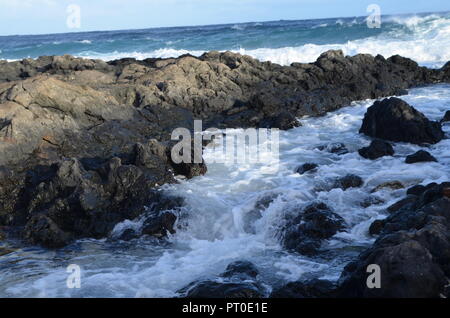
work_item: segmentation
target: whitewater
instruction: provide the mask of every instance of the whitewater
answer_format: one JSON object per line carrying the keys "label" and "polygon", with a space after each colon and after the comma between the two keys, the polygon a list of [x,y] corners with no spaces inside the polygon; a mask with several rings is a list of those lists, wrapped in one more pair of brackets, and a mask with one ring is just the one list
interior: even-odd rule
{"label": "whitewater", "polygon": [[[253,262],[260,271],[260,278],[269,293],[271,289],[287,282],[315,277],[336,281],[345,265],[374,242],[368,232],[371,222],[387,217],[386,208],[403,197],[410,186],[448,181],[450,177],[450,138],[427,148],[405,143],[395,143],[395,155],[372,161],[362,158],[357,150],[369,144],[370,139],[358,133],[364,114],[375,100],[359,101],[319,118],[298,118],[302,126],[280,133],[280,165],[277,173],[269,173],[272,163],[230,165],[211,163],[205,176],[162,187],[162,191],[184,197],[187,201],[177,220],[177,232],[164,242],[145,237],[126,242],[113,239],[128,228],[140,229],[143,219],[129,220],[117,225],[110,238],[99,240],[88,239],[78,241],[60,250],[54,250],[25,246],[19,241],[0,241],[0,249],[12,251],[0,257],[0,297],[176,297],[179,289],[196,280],[213,279],[233,261],[246,260]],[[348,55],[367,53],[388,56],[399,54],[413,59],[423,65],[440,68],[450,57],[450,13],[438,13],[412,16],[383,17],[382,29],[368,29],[363,18],[355,18],[272,22],[214,26],[125,31],[80,33],[63,35],[0,37],[0,59],[11,60],[50,54],[65,54],[109,60],[124,57],[146,58],[151,57],[175,57],[187,53],[199,56],[209,50],[228,50],[250,55],[258,59],[286,65],[295,62],[312,62],[323,52],[330,49],[341,49]],[[291,253],[282,248],[280,232],[292,207],[305,205],[314,201],[324,202],[347,221],[347,230],[336,235],[322,246],[327,251],[313,258]],[[408,95],[400,97],[433,120],[440,120],[450,104],[450,84],[440,84],[410,89]],[[362,188],[328,190],[326,186],[332,179],[354,173],[364,179]],[[404,157],[421,149],[428,151],[439,161],[409,165],[404,163]],[[81,289],[67,289],[68,264],[77,264],[82,268]],[[317,148],[337,142],[345,144],[350,152],[341,156]],[[295,173],[296,168],[307,161],[320,164],[316,173],[301,175]],[[255,206],[262,198],[273,197],[273,202],[261,211],[261,218],[252,217]],[[406,188],[396,190],[388,189],[372,192],[378,185],[398,180]],[[207,162],[220,155],[212,146],[206,148],[204,155]],[[445,133],[450,134],[450,124],[443,125]],[[366,207],[368,200],[376,203]]]}
{"label": "whitewater", "polygon": [[389,16],[383,16],[380,28],[368,29],[365,17],[295,21],[280,21],[223,25],[204,26],[97,32],[17,36],[0,36],[0,59],[15,60],[25,58],[34,58],[44,55],[55,55],[70,54],[81,57],[100,59],[107,61],[127,57],[140,59],[177,57],[184,54],[199,56],[205,52],[213,50],[230,51],[249,55],[260,60],[286,65],[296,62],[313,63],[321,53],[331,49],[341,49],[347,56],[362,53],[375,55],[380,54],[386,57],[398,54],[413,59],[422,65],[437,68],[450,59],[450,51],[446,49],[450,44],[450,12],[429,14]]}

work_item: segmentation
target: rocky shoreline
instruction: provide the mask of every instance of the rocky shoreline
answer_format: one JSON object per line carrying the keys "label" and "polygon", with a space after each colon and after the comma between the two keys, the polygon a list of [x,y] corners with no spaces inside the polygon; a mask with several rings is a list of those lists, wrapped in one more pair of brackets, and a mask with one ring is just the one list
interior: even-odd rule
{"label": "rocky shoreline", "polygon": [[[202,119],[205,126],[222,128],[255,127],[292,128],[299,124],[296,118],[304,116],[319,116],[347,105],[353,101],[405,94],[407,88],[450,81],[450,62],[438,70],[420,67],[412,60],[397,56],[386,59],[381,56],[359,55],[347,58],[340,51],[327,51],[314,63],[282,66],[231,53],[209,52],[198,58],[188,55],[173,59],[119,60],[108,62],[76,58],[69,56],[44,57],[13,62],[0,61],[0,211],[0,237],[17,236],[29,243],[52,248],[62,247],[77,239],[107,237],[118,222],[146,215],[143,233],[125,232],[121,240],[146,235],[162,238],[175,230],[177,212],[183,205],[182,199],[168,196],[157,190],[161,184],[176,182],[175,174],[190,178],[204,174],[207,168],[205,164],[175,164],[170,160],[171,131],[179,126],[193,130],[194,119]],[[438,297],[446,294],[448,271],[446,254],[450,249],[448,184],[442,184],[416,189],[389,218],[372,226],[373,234],[380,236],[372,248],[365,252],[345,269],[338,286],[322,281],[292,283],[273,295],[287,297]],[[367,113],[360,132],[376,139],[369,148],[359,150],[362,156],[372,160],[393,153],[389,142],[435,143],[445,137],[439,123],[430,121],[401,100],[392,98],[374,104]],[[330,237],[346,226],[329,208],[319,203],[291,222],[284,241],[285,248],[308,254],[316,253],[321,241]],[[369,292],[364,287],[366,276],[364,265],[376,263],[385,265],[388,293]],[[224,296],[258,297],[264,294],[256,281],[242,290],[233,278],[230,293],[213,284],[214,290]],[[255,270],[248,274],[251,263],[230,264],[230,269],[238,273],[227,275],[230,280],[244,270],[249,278],[256,279]],[[208,281],[199,286],[188,287],[182,291],[188,296],[208,295]],[[362,181],[351,175],[342,180],[336,180],[336,186],[344,189],[360,185]],[[411,163],[431,159],[423,152],[408,159]],[[301,173],[314,173],[315,163],[300,170]],[[425,266],[419,268],[410,268],[418,257]],[[402,288],[401,283],[407,279],[409,288]],[[409,276],[398,277],[407,271]]]}

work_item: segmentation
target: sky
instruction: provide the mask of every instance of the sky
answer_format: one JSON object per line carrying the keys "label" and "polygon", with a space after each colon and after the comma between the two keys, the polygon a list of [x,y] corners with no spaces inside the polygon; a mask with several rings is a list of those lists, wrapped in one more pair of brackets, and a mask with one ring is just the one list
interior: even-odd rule
{"label": "sky", "polygon": [[0,0],[0,35],[31,34],[42,34],[107,30],[138,29],[160,27],[198,25],[281,20],[292,20],[321,18],[362,16],[367,15],[367,7],[371,4],[376,4],[380,6],[382,14],[393,14],[450,11],[450,1],[445,0],[305,0]]}

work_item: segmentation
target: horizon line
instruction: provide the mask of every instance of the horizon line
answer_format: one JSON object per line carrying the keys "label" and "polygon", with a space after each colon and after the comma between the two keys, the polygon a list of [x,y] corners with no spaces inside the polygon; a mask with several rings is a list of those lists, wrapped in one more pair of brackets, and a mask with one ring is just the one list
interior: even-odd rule
{"label": "horizon line", "polygon": [[[69,31],[65,32],[45,33],[16,34],[4,35],[0,35],[0,37],[34,36],[58,35],[69,34],[101,33],[111,32],[128,31],[152,30],[161,29],[174,29],[178,28],[199,27],[216,26],[235,25],[253,23],[266,23],[283,21],[287,22],[300,21],[325,20],[339,19],[360,18],[367,17],[364,15],[359,16],[351,16],[329,17],[320,18],[302,19],[283,19],[258,21],[234,22],[225,23],[209,24],[200,24],[167,26],[139,28],[121,29],[98,30],[84,31]],[[382,17],[395,16],[432,14],[445,13],[450,13],[450,11],[428,11],[424,12],[395,13],[387,14],[382,14]]]}

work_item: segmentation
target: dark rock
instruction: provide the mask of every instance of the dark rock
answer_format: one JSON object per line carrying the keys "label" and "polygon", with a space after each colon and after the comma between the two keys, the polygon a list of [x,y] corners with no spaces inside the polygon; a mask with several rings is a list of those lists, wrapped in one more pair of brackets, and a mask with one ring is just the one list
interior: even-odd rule
{"label": "dark rock", "polygon": [[369,234],[373,236],[378,235],[380,234],[385,224],[384,220],[375,220],[371,225],[369,229]]}
{"label": "dark rock", "polygon": [[129,241],[135,239],[139,237],[138,233],[136,233],[136,231],[132,229],[127,229],[123,231],[117,238],[119,240],[125,241]]}
{"label": "dark rock", "polygon": [[311,172],[315,171],[318,167],[318,165],[313,163],[306,163],[301,166],[297,168],[296,172],[301,175],[306,173],[307,172]]}
{"label": "dark rock", "polygon": [[373,160],[386,156],[393,156],[394,154],[394,150],[391,144],[387,142],[381,140],[375,139],[377,140],[372,141],[370,145],[370,146],[363,148],[359,150],[359,154],[363,157],[367,159]]}
{"label": "dark rock", "polygon": [[65,246],[71,242],[73,238],[70,234],[63,231],[54,223],[51,219],[44,215],[36,215],[30,219],[24,231],[24,238],[32,244],[41,245],[52,248],[56,248]]}
{"label": "dark rock", "polygon": [[407,195],[411,195],[418,196],[422,194],[422,193],[426,191],[426,187],[422,185],[417,185],[412,187],[407,190]]}
{"label": "dark rock", "polygon": [[142,230],[142,234],[153,236],[159,238],[165,237],[168,233],[175,234],[174,225],[177,218],[173,213],[165,212],[159,215],[153,215],[148,218],[144,223]]}
{"label": "dark rock", "polygon": [[398,211],[403,208],[408,206],[412,206],[416,203],[418,199],[416,196],[412,195],[408,195],[407,197],[395,203],[387,208],[387,210],[389,213],[393,213]]}
{"label": "dark rock", "polygon": [[[372,247],[360,254],[358,258],[346,267],[340,278],[338,292],[339,297],[425,298],[438,298],[445,292],[447,284],[447,278],[450,273],[449,263],[450,259],[450,200],[445,195],[445,190],[450,183],[444,183],[439,185],[433,184],[427,186],[415,195],[410,195],[416,202],[405,205],[383,221],[383,223],[373,227],[380,236]],[[366,284],[368,276],[367,267],[372,264],[379,265],[381,272],[381,289],[369,289]]]}
{"label": "dark rock", "polygon": [[364,182],[361,177],[355,175],[349,174],[345,176],[336,180],[333,186],[333,188],[340,188],[344,190],[346,190],[350,188],[358,188],[362,186],[363,186]]}
{"label": "dark rock", "polygon": [[329,207],[322,203],[315,203],[308,206],[303,210],[299,212],[298,216],[295,218],[287,225],[283,240],[284,247],[290,250],[293,250],[305,255],[312,255],[317,254],[323,240],[329,239],[336,234],[336,233],[345,229],[345,222],[342,217],[332,211]]}
{"label": "dark rock", "polygon": [[271,293],[270,298],[333,298],[335,293],[336,285],[330,281],[315,279],[311,279],[313,280],[305,281],[291,282],[281,287],[276,289]]}
{"label": "dark rock", "polygon": [[269,118],[262,123],[261,126],[265,128],[277,128],[282,130],[286,130],[301,126],[300,122],[290,113],[284,111],[277,115],[277,116]]}
{"label": "dark rock", "polygon": [[249,279],[255,279],[257,276],[259,272],[255,265],[252,263],[248,261],[238,261],[233,263],[232,263],[227,266],[226,271],[220,276],[224,277],[231,278],[230,277],[242,279],[242,280]]}
{"label": "dark rock", "polygon": [[331,153],[339,155],[343,155],[349,153],[349,152],[345,144],[341,143],[330,143],[330,144],[322,146],[319,146],[318,149],[322,151],[327,151]]}
{"label": "dark rock", "polygon": [[200,176],[206,174],[207,170],[207,166],[204,162],[202,163],[188,163],[172,164],[175,172],[175,174],[184,176],[188,179],[191,179],[197,176]]}
{"label": "dark rock", "polygon": [[430,154],[430,153],[426,151],[421,150],[411,155],[407,156],[405,161],[407,164],[411,164],[421,162],[437,162],[437,159]]}
{"label": "dark rock", "polygon": [[415,144],[420,144],[425,143],[434,144],[442,140],[445,136],[440,124],[429,120],[422,114],[402,100],[394,97],[380,101],[377,101],[370,107],[365,115],[360,132],[372,137],[397,142],[407,142]]}
{"label": "dark rock", "polygon": [[442,122],[449,122],[450,120],[450,111],[447,111],[441,121]]}
{"label": "dark rock", "polygon": [[205,281],[195,283],[177,292],[183,295],[187,298],[202,298],[206,299],[211,298],[263,298],[264,295],[260,287],[255,284],[251,283],[241,282],[243,283],[235,282],[227,282]]}
{"label": "dark rock", "polygon": [[238,261],[228,265],[225,272],[221,274],[219,280],[208,280],[193,282],[177,292],[184,297],[191,298],[261,298],[265,297],[266,291],[256,279],[258,272],[257,268],[251,263],[247,261]]}

